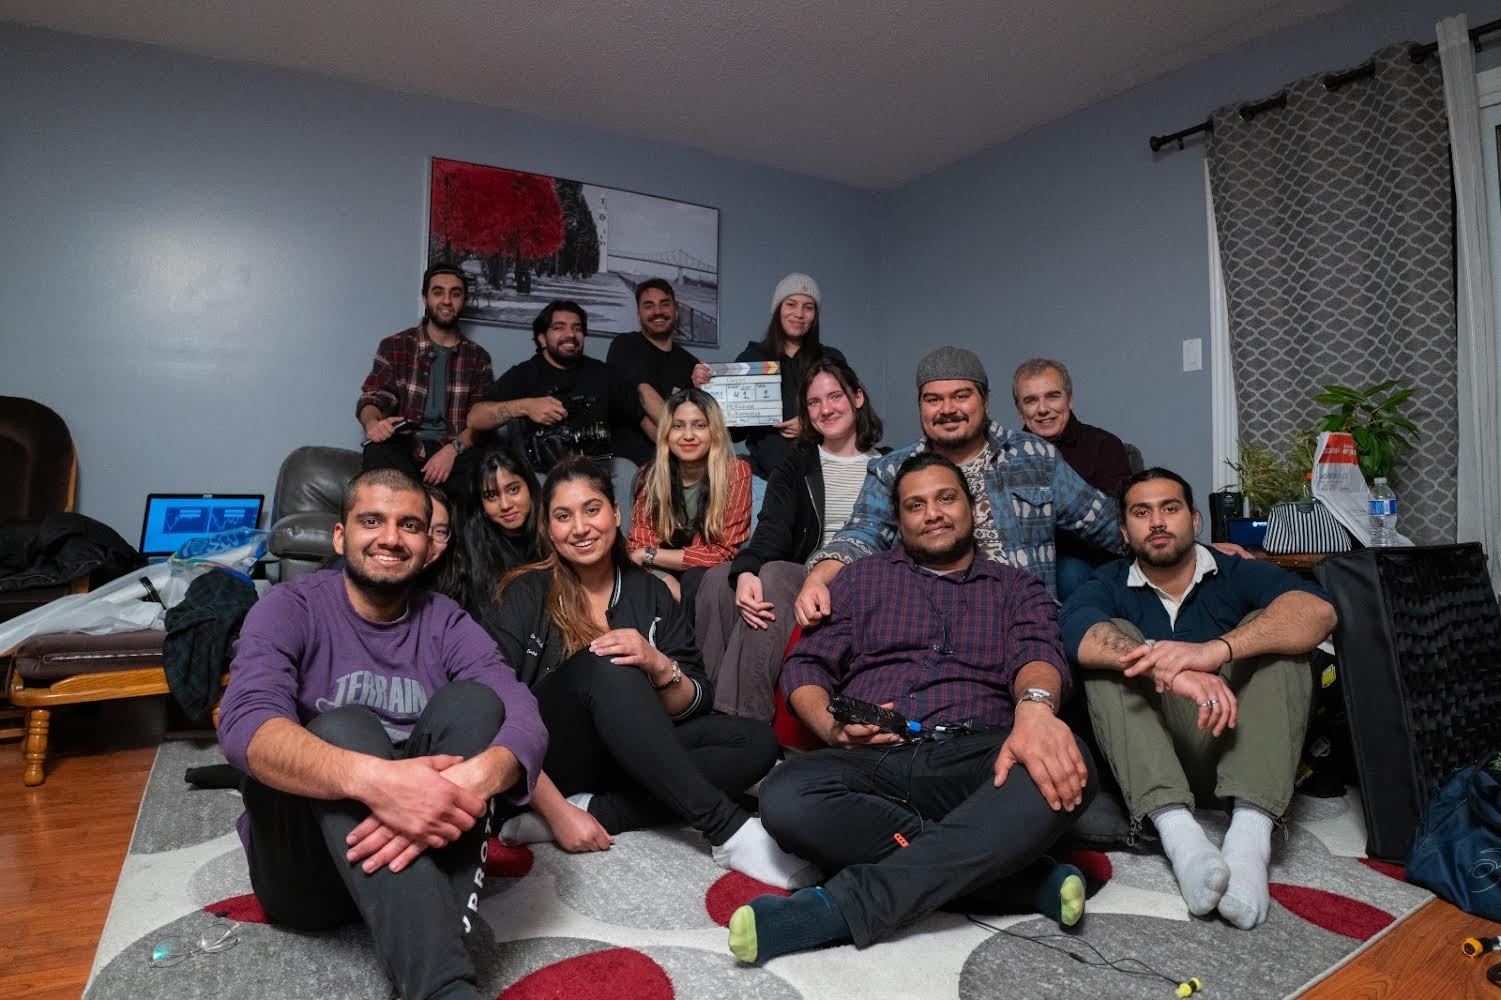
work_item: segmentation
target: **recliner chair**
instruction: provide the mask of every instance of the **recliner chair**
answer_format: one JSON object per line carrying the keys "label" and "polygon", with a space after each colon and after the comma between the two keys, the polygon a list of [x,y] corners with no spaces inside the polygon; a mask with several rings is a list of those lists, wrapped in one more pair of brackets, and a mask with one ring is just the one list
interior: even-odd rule
{"label": "recliner chair", "polygon": [[332,538],[345,487],[361,471],[362,457],[360,452],[347,449],[319,446],[304,446],[294,450],[282,463],[274,493],[268,550],[280,559],[278,578],[282,582],[325,567],[334,557]]}

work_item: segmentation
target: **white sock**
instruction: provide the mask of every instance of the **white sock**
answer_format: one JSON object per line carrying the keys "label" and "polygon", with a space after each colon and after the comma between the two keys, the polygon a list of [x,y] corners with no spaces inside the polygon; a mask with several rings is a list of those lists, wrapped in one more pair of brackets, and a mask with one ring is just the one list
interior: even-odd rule
{"label": "white sock", "polygon": [[725,868],[740,872],[769,885],[784,889],[794,890],[816,884],[821,876],[820,871],[810,863],[782,849],[764,828],[759,817],[753,816],[723,844],[711,848],[711,854],[715,862]]}
{"label": "white sock", "polygon": [[1238,803],[1234,806],[1230,825],[1225,837],[1221,852],[1230,872],[1228,887],[1218,904],[1218,912],[1236,927],[1248,930],[1257,926],[1266,919],[1269,907],[1268,875],[1273,817],[1252,805]]}
{"label": "white sock", "polygon": [[[512,846],[534,843],[550,842],[555,839],[551,829],[541,815],[532,809],[505,820],[501,826],[498,836],[502,843]],[[577,793],[567,797],[566,801],[580,809],[587,811],[588,805],[592,798],[592,793]]]}
{"label": "white sock", "polygon": [[1152,819],[1190,912],[1196,916],[1206,915],[1215,909],[1225,891],[1230,879],[1230,870],[1219,852],[1209,840],[1186,806],[1178,805],[1166,807],[1152,814]]}

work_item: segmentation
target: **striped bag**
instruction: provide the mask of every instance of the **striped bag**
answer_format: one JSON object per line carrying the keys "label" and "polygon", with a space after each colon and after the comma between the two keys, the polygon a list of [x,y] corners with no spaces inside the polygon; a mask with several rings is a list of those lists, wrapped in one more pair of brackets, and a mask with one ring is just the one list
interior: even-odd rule
{"label": "striped bag", "polygon": [[1276,504],[1270,511],[1263,547],[1270,554],[1313,553],[1332,553],[1349,551],[1351,547],[1350,535],[1319,500],[1315,499]]}

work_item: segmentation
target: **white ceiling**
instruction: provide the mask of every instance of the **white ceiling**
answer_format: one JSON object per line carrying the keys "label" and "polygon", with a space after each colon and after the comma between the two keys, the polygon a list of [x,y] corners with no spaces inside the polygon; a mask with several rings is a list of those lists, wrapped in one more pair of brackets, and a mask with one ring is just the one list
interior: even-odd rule
{"label": "white ceiling", "polygon": [[924,5],[910,0],[594,0],[510,0],[505,4],[424,0],[0,0],[0,19],[294,69],[393,89],[485,104],[795,171],[869,189],[887,189],[1219,51],[1344,4],[1347,0],[1053,0],[952,0]]}

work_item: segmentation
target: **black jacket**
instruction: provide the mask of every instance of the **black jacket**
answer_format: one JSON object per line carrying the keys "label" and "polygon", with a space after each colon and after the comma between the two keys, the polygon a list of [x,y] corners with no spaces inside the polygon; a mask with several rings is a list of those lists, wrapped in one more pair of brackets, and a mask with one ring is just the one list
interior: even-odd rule
{"label": "black jacket", "polygon": [[[711,711],[714,690],[693,637],[691,624],[665,584],[654,576],[632,566],[617,570],[616,587],[605,617],[612,628],[635,628],[656,648],[677,663],[685,679],[697,685],[697,696],[685,711],[672,718],[676,723]],[[513,580],[504,591],[499,605],[486,612],[482,625],[495,640],[506,662],[512,665],[521,681],[532,688],[566,659],[561,632],[552,623],[546,605],[552,576],[545,570],[535,570]]]}
{"label": "black jacket", "polygon": [[90,586],[98,586],[145,564],[146,559],[108,526],[78,513],[58,512],[37,520],[0,522],[0,593],[63,584],[85,575],[91,576]]}
{"label": "black jacket", "polygon": [[[824,529],[825,493],[818,447],[799,442],[790,457],[775,470],[769,478],[754,533],[732,562],[728,578],[729,587],[734,588],[741,572],[758,573],[763,563],[780,560],[803,562],[820,546]],[[883,454],[891,449],[882,447],[876,450]]]}

